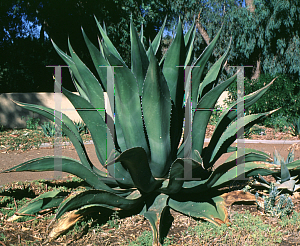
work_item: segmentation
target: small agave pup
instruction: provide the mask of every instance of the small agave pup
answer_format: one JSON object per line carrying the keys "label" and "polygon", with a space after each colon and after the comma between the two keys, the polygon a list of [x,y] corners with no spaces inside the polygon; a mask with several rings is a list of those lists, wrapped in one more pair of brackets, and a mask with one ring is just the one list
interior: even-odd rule
{"label": "small agave pup", "polygon": [[[82,140],[75,125],[66,115],[62,114],[62,129],[72,142],[81,161],[61,156],[62,171],[73,174],[85,180],[89,187],[85,191],[74,194],[67,194],[57,191],[52,191],[44,193],[19,210],[18,214],[32,214],[44,209],[59,206],[55,219],[59,221],[49,236],[53,238],[84,216],[95,211],[105,216],[115,210],[119,210],[119,216],[144,215],[150,222],[153,232],[153,245],[162,243],[170,228],[173,220],[170,209],[174,210],[197,219],[201,218],[218,225],[228,222],[226,203],[222,194],[224,190],[218,189],[237,177],[237,169],[236,165],[237,157],[235,153],[224,163],[215,168],[214,164],[224,153],[235,152],[236,148],[229,146],[234,142],[238,131],[237,125],[247,129],[272,112],[245,116],[241,125],[237,119],[237,103],[232,103],[222,114],[208,146],[204,147],[205,131],[213,109],[222,92],[236,80],[237,74],[218,84],[221,70],[229,50],[211,67],[207,74],[203,76],[204,69],[220,35],[220,31],[196,61],[192,61],[193,42],[195,37],[195,22],[184,36],[180,18],[178,22],[176,35],[166,54],[160,62],[155,55],[159,49],[166,18],[161,29],[146,51],[142,30],[139,37],[131,19],[130,27],[131,49],[131,70],[126,64],[109,39],[104,28],[96,21],[102,37],[99,50],[93,45],[83,31],[83,35],[100,79],[99,81],[78,57],[69,43],[70,56],[64,53],[53,43],[54,47],[68,66],[79,96],[63,88],[63,93],[74,106],[91,133],[98,158],[106,172],[96,168],[91,162],[87,154]],[[267,154],[251,149],[245,149],[243,174],[247,177],[256,175],[275,165],[264,163],[257,164],[256,161],[265,162],[268,158]],[[186,107],[183,97],[188,95],[189,89],[184,83],[187,67],[192,75],[192,86],[191,97],[195,108],[208,110],[194,110],[192,116],[192,132],[189,124],[185,124],[184,141],[179,147]],[[28,161],[4,172],[25,171],[46,171],[54,170],[54,156],[48,156]],[[107,70],[108,66],[119,66],[114,68],[115,102],[113,108],[116,117],[105,119],[105,112],[97,110],[105,108],[104,92],[114,91]],[[46,107],[18,102],[20,106],[54,120],[54,110]],[[245,97],[245,108],[249,107],[265,93],[272,83]],[[113,155],[107,154],[107,143],[112,143]]]}
{"label": "small agave pup", "polygon": [[[286,191],[290,193],[296,192],[296,191],[300,189],[300,185],[296,183],[298,183],[298,175],[292,177],[291,172],[299,174],[298,170],[300,165],[300,160],[298,160],[294,161],[294,148],[292,148],[289,152],[286,161],[284,159],[278,152],[275,148],[274,157],[274,161],[273,163],[280,167],[280,176],[275,175],[278,173],[270,171],[269,172],[270,176],[271,174],[276,179],[276,183],[272,184],[279,190]],[[258,186],[262,186],[267,188],[269,189],[271,188],[271,184],[262,177],[259,174],[258,177],[254,177],[258,180],[255,180],[254,185]]]}

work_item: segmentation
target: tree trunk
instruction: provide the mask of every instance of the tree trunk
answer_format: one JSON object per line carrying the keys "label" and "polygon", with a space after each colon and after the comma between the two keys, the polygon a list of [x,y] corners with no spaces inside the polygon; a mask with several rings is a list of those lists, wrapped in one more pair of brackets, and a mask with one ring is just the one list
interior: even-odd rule
{"label": "tree trunk", "polygon": [[[196,23],[196,26],[207,45],[209,45],[210,41],[210,38],[200,22],[200,17],[201,11],[198,15]],[[255,70],[253,69],[254,71],[252,76],[251,79],[256,79],[260,76],[261,64],[260,55],[258,59],[256,62]],[[255,10],[254,0],[246,0],[246,6],[252,14],[253,12],[254,14]],[[226,60],[226,62],[224,65],[225,69],[228,73],[230,64],[229,66]],[[224,7],[224,11],[225,13],[225,9]]]}
{"label": "tree trunk", "polygon": [[44,43],[45,35],[44,37],[45,25],[45,21],[42,25],[40,32],[40,36],[39,39],[41,43]]}
{"label": "tree trunk", "polygon": [[251,80],[254,79],[258,79],[260,75],[261,61],[259,56],[259,60],[257,60],[256,65],[255,71],[251,78]]}
{"label": "tree trunk", "polygon": [[197,27],[201,35],[205,41],[208,46],[210,42],[210,39],[207,33],[200,22],[200,14],[199,12],[196,23],[196,27]]}
{"label": "tree trunk", "polygon": [[251,13],[254,13],[255,11],[255,4],[254,6],[253,0],[246,0],[246,5],[249,9]]}
{"label": "tree trunk", "polygon": [[[261,65],[260,54],[259,57],[257,61],[256,60],[256,65],[255,70],[251,78],[251,80],[253,79],[257,79],[260,75]],[[248,8],[251,13],[255,13],[255,9],[254,0],[248,0],[244,1],[246,2],[246,7]]]}

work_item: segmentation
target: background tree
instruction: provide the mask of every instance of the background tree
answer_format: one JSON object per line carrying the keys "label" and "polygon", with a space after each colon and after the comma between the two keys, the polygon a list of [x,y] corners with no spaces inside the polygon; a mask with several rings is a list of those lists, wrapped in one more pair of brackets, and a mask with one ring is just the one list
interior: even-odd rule
{"label": "background tree", "polygon": [[300,25],[300,2],[296,0],[272,0],[268,1],[256,0],[238,0],[184,1],[174,1],[170,0],[168,5],[172,5],[172,17],[180,14],[189,19],[192,15],[196,15],[198,32],[197,36],[198,44],[196,51],[202,50],[203,44],[207,45],[215,35],[224,21],[224,27],[219,42],[217,51],[214,54],[216,59],[220,57],[225,50],[231,36],[233,37],[232,42],[232,46],[228,59],[228,64],[235,65],[254,65],[253,70],[249,69],[245,69],[246,76],[249,78],[258,78],[260,73],[268,73],[275,76],[277,74],[287,74],[294,79],[298,78],[300,74],[300,41],[298,28]]}
{"label": "background tree", "polygon": [[[143,23],[145,32],[151,36],[147,37],[153,40],[166,14],[164,3],[160,1],[137,1],[129,0],[125,1],[111,0],[98,1],[96,0],[82,1],[78,0],[73,1],[67,0],[36,0],[26,1],[22,0],[8,1],[1,0],[0,3],[5,7],[1,9],[1,20],[4,19],[7,23],[1,31],[2,44],[0,66],[0,76],[1,92],[8,92],[49,91],[53,91],[53,82],[52,78],[53,70],[44,66],[49,65],[58,65],[63,63],[59,56],[55,52],[48,38],[49,37],[64,51],[68,51],[67,42],[69,36],[73,48],[93,72],[96,73],[92,63],[81,32],[81,26],[93,43],[98,46],[97,35],[99,32],[94,19],[94,14],[99,21],[105,21],[108,35],[117,48],[128,65],[130,65],[129,20],[131,13],[135,24],[139,29]],[[63,82],[65,87],[72,90],[73,86],[69,75],[67,69],[63,69]],[[29,23],[32,26],[31,31],[25,28]],[[37,69],[37,63],[41,65]],[[41,27],[39,31],[36,27]],[[145,39],[145,44],[149,41]],[[28,37],[25,41],[26,34]],[[23,87],[20,85],[27,85]]]}

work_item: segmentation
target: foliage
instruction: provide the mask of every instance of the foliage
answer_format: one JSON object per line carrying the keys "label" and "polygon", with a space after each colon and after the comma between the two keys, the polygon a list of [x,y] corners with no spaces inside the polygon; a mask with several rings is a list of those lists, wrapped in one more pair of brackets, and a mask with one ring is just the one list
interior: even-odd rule
{"label": "foliage", "polygon": [[87,126],[84,122],[80,121],[76,122],[74,122],[75,125],[80,135],[81,134],[89,134],[89,132]]}
{"label": "foliage", "polygon": [[[258,0],[230,0],[222,1],[218,0],[204,1],[191,1],[177,0],[168,2],[171,10],[170,16],[176,16],[179,14],[185,17],[189,26],[191,23],[191,19],[194,15],[199,18],[198,32],[195,39],[196,57],[200,53],[207,40],[204,41],[205,34],[210,41],[216,34],[219,26],[224,20],[224,27],[221,34],[220,42],[214,52],[215,59],[212,62],[216,61],[224,52],[226,48],[223,44],[227,42],[232,36],[232,48],[228,56],[228,64],[232,66],[245,65],[252,65],[255,69],[245,68],[245,73],[247,78],[251,78],[259,62],[260,72],[266,74],[270,74],[274,77],[277,74],[286,74],[296,79],[300,74],[300,69],[299,65],[300,57],[300,38],[298,28],[300,24],[300,2],[297,0],[272,0],[268,1]],[[229,75],[233,74],[234,69],[229,69]],[[204,36],[199,33],[204,33]]]}
{"label": "foliage", "polygon": [[[10,1],[1,1],[0,19],[2,25],[0,29],[0,85],[2,93],[13,92],[53,92],[53,81],[52,79],[53,69],[45,66],[58,65],[62,62],[58,57],[50,41],[50,37],[64,50],[66,50],[65,40],[69,37],[73,40],[74,48],[81,49],[80,57],[86,60],[86,64],[92,67],[92,62],[87,55],[88,50],[84,50],[85,46],[80,31],[82,25],[88,35],[94,35],[97,31],[97,27],[89,24],[93,21],[94,14],[103,21],[105,19],[108,25],[107,32],[126,61],[129,65],[130,59],[130,42],[128,28],[128,16],[132,13],[134,17],[134,23],[139,27],[143,24],[144,30],[149,36],[145,37],[146,42],[149,38],[153,41],[157,29],[161,25],[166,14],[166,9],[161,1],[152,0],[140,1],[134,1],[130,0],[122,1],[122,5],[118,0],[104,0],[100,2],[96,0],[84,1],[54,0],[33,0],[29,1],[19,0],[14,0]],[[69,90],[74,91],[74,87],[66,69],[62,69],[63,86]],[[91,40],[96,45],[97,39]]]}
{"label": "foliage", "polygon": [[[1,93],[22,92],[53,92],[54,86],[52,76],[54,69],[46,66],[60,63],[51,44],[50,40],[46,40],[42,45],[36,37],[18,37],[11,43],[6,43],[1,51],[0,66],[0,79]],[[65,86],[70,89],[73,89],[72,82],[67,83],[67,80],[63,80]],[[68,72],[63,69],[63,73]]]}
{"label": "foliage", "polygon": [[[163,242],[172,224],[173,219],[170,209],[195,218],[201,218],[218,225],[229,222],[221,188],[240,174],[250,177],[269,170],[270,164],[258,164],[254,161],[266,161],[269,157],[265,153],[251,149],[245,149],[244,171],[238,173],[236,148],[229,146],[235,141],[237,132],[243,126],[246,130],[274,111],[245,116],[241,127],[237,118],[235,101],[221,114],[208,147],[204,147],[205,131],[216,102],[225,89],[236,80],[236,74],[225,81],[219,81],[221,70],[225,62],[230,45],[223,55],[209,70],[204,77],[204,69],[220,35],[221,29],[210,44],[196,61],[192,63],[192,54],[195,31],[195,23],[184,36],[181,22],[179,18],[176,35],[165,56],[160,60],[157,56],[165,23],[146,51],[143,41],[143,31],[139,37],[131,19],[130,21],[131,53],[131,70],[126,64],[108,37],[106,31],[96,19],[102,38],[99,43],[100,51],[90,42],[84,31],[82,32],[100,80],[95,77],[75,53],[69,40],[68,44],[71,57],[53,44],[58,53],[70,68],[70,72],[79,96],[63,88],[63,92],[77,110],[90,131],[98,158],[106,172],[101,171],[91,163],[84,148],[83,141],[74,124],[66,115],[62,113],[62,129],[72,142],[81,161],[61,156],[62,171],[71,173],[83,179],[89,184],[90,188],[85,191],[74,193],[62,199],[61,194],[45,193],[23,208],[26,214],[35,213],[48,207],[60,204],[56,216],[57,224],[48,237],[54,238],[85,216],[95,211],[104,216],[119,210],[119,217],[140,214],[149,220],[153,233],[153,244],[157,245]],[[24,171],[39,171],[54,170],[54,156],[48,156],[31,160],[3,172]],[[47,107],[18,102],[19,106],[41,114],[52,121],[55,111]],[[185,124],[184,142],[179,146],[184,121],[188,98],[192,98],[194,111],[192,115],[192,132],[189,124]],[[246,109],[258,100],[271,86],[272,82],[254,93],[245,97],[245,105]],[[108,98],[114,104],[112,116],[98,109],[107,109],[104,97],[104,92],[109,94],[114,92],[115,85],[115,100]],[[185,70],[183,65],[192,65],[189,75],[192,75],[192,91],[184,83]],[[234,152],[225,162],[213,169],[214,164],[224,153]],[[115,76],[115,84],[108,80],[111,70],[105,70],[102,66],[123,66],[114,68]]]}
{"label": "foliage", "polygon": [[[284,240],[285,235],[291,235],[299,229],[300,221],[299,213],[294,211],[292,215],[279,220],[275,220],[269,217],[250,212],[247,208],[240,211],[239,206],[236,206],[237,210],[231,208],[230,213],[231,222],[229,226],[216,226],[210,223],[203,221],[194,221],[187,217],[186,218],[178,217],[178,222],[180,225],[180,232],[173,230],[164,241],[164,245],[198,245],[204,244],[211,245],[215,244],[238,245],[275,245],[273,244],[292,242],[292,239]],[[105,241],[109,244],[114,244],[116,240],[121,239],[118,243],[122,243],[125,245],[147,245],[151,245],[152,240],[151,231],[145,231],[142,233],[147,223],[142,223],[139,227],[136,223],[144,221],[138,216],[126,221],[126,225],[121,219],[121,232],[113,230],[107,232],[107,224],[96,221],[89,225],[88,234],[79,240],[78,237],[82,236],[84,228],[76,228],[65,236],[55,242],[56,244],[70,241],[74,244],[86,245]],[[9,185],[10,189],[1,187],[0,190],[0,211],[1,220],[0,227],[3,228],[8,224],[4,221],[12,210],[7,208],[15,208],[14,198],[18,207],[22,205],[19,201],[23,200],[24,197],[28,200],[32,199],[36,194],[54,189],[59,181],[52,180],[52,181],[39,180],[34,182],[26,182],[12,183]],[[49,223],[53,218],[51,210],[44,214],[38,214],[33,221],[33,216],[28,217],[29,221],[26,222],[26,228],[30,228],[34,231],[46,226],[44,222]],[[18,244],[18,237],[11,237],[11,231],[5,230],[0,232],[0,240],[9,245],[14,245]],[[36,244],[38,245],[47,240],[46,234],[41,234],[40,239],[36,241],[32,240],[28,245]],[[64,182],[66,186],[75,188],[84,185],[84,183]],[[141,235],[131,242],[125,237],[134,232]],[[15,228],[17,233],[18,224],[9,223],[10,228]],[[1,190],[8,190],[13,197],[9,197]],[[21,236],[21,243],[25,245],[24,238]],[[28,192],[32,192],[33,196]],[[129,236],[128,238],[135,238]]]}
{"label": "foliage", "polygon": [[[40,120],[39,118],[35,118],[28,116],[26,122],[26,129],[32,130],[36,130],[39,125],[40,124],[38,124]],[[22,117],[22,119],[25,119],[25,117]]]}
{"label": "foliage", "polygon": [[[289,124],[289,120],[287,119],[292,119],[296,117],[300,117],[300,84],[299,86],[300,81],[291,80],[288,76],[283,74],[284,75],[278,75],[277,79],[275,80],[271,89],[267,91],[263,99],[260,100],[254,104],[246,110],[246,114],[253,113],[259,113],[271,110],[277,107],[281,107],[282,108],[272,115],[269,118],[264,120],[264,125],[267,126],[277,127],[280,131],[288,130]],[[244,86],[244,90],[245,94],[249,94],[255,91],[265,85],[269,83],[274,77],[269,74],[263,74],[256,80],[250,80],[245,77]],[[231,85],[228,89],[230,96],[231,101],[237,99],[236,92],[236,85]]]}
{"label": "foliage", "polygon": [[[55,123],[51,122],[44,122],[42,126],[41,124],[41,127],[45,136],[48,137],[54,137],[55,135],[55,131],[56,131],[55,127]],[[81,121],[77,122],[74,122],[74,124],[76,127],[79,134],[88,134],[89,132],[87,127],[85,123]],[[62,136],[68,136],[63,132],[62,132]]]}
{"label": "foliage", "polygon": [[[291,173],[288,167],[294,167],[300,164],[300,160],[294,161],[294,148],[292,148],[289,152],[286,160],[278,153],[276,149],[275,148],[273,164],[280,166],[280,172],[281,172],[280,176],[275,175],[277,174],[272,174],[272,176],[276,179],[276,183],[274,185],[279,189],[287,192],[292,193],[300,189],[300,185],[296,183],[299,181],[297,180],[296,179],[298,176],[291,176]],[[266,187],[270,190],[271,186],[272,185],[261,176],[259,175],[255,177],[256,180],[254,184],[260,186]]]}
{"label": "foliage", "polygon": [[[256,200],[258,207],[263,209],[266,214],[280,218],[284,217],[292,213],[294,205],[291,199],[290,195],[299,189],[300,189],[300,185],[296,183],[299,181],[296,180],[297,176],[291,177],[289,167],[292,171],[294,167],[299,166],[300,160],[294,162],[294,147],[289,152],[286,160],[275,150],[273,164],[280,166],[280,171],[281,173],[279,177],[274,173],[269,173],[276,179],[276,183],[266,181],[261,175],[254,176],[254,180],[252,185],[245,187],[244,191],[256,192],[255,194]],[[257,199],[261,197],[257,190],[268,188],[268,194],[262,191],[262,199]]]}
{"label": "foliage", "polygon": [[[291,198],[289,194],[281,194],[280,196],[281,191],[278,191],[278,190],[277,186],[272,183],[270,185],[269,194],[267,195],[263,195],[262,198],[263,202],[256,200],[258,207],[263,209],[264,213],[274,217],[282,218],[287,216],[293,212],[294,205]],[[259,195],[257,192],[255,195],[256,199],[258,199]]]}
{"label": "foliage", "polygon": [[290,126],[291,128],[291,132],[293,136],[298,136],[299,139],[300,137],[300,117],[292,119]]}
{"label": "foliage", "polygon": [[265,135],[265,129],[262,127],[256,124],[248,130],[244,132],[244,137],[247,138],[251,138],[251,135]]}
{"label": "foliage", "polygon": [[[190,227],[186,235],[195,234],[199,237],[199,245],[212,245],[216,244],[225,245],[274,245],[281,242],[284,234],[279,226],[274,226],[274,224],[269,221],[264,221],[262,216],[255,216],[247,210],[235,213],[232,216],[232,220],[231,225],[226,228],[225,226],[218,227],[204,222],[198,222],[195,227]],[[283,221],[287,222],[289,218],[283,218],[282,222]],[[295,212],[295,217],[293,213],[293,215],[296,219],[299,215]],[[195,242],[192,243],[195,245]]]}

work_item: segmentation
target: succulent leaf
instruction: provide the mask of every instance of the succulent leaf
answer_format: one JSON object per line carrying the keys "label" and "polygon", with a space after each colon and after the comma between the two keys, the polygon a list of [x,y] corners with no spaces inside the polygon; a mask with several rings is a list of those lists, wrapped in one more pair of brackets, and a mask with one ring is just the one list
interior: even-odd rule
{"label": "succulent leaf", "polygon": [[[141,104],[139,95],[139,91],[135,77],[127,66],[115,68],[115,114],[118,115],[118,123],[122,131],[126,145],[128,149],[135,147],[142,147],[146,152],[148,156],[149,153],[149,148],[147,144],[146,138],[143,127]],[[111,55],[107,57],[109,62],[113,66],[120,65],[119,60],[115,56]]]}
{"label": "succulent leaf", "polygon": [[104,30],[95,16],[94,17],[95,19],[99,30],[103,39],[103,41],[105,45],[115,57],[119,60],[124,64],[125,64],[125,63],[115,47],[114,46],[108,37],[105,30]]}
{"label": "succulent leaf", "polygon": [[[228,126],[237,116],[237,103],[235,100],[228,108],[224,110],[220,117],[212,136],[208,146],[207,147],[203,149],[203,155],[206,156],[211,156],[212,152],[220,138],[223,133]],[[246,109],[253,105],[257,100],[263,96],[273,83],[273,82],[276,78],[269,83],[269,84],[262,88],[244,97],[244,108]]]}
{"label": "succulent leaf", "polygon": [[148,162],[147,155],[144,149],[140,147],[136,147],[136,148],[129,149],[123,152],[117,157],[115,161],[117,162],[121,162],[124,167],[128,170],[131,176],[134,183],[134,186],[140,190],[142,192],[148,193],[156,189],[160,186],[162,182],[155,180],[153,176]]}
{"label": "succulent leaf", "polygon": [[10,172],[33,171],[31,172],[54,171],[55,169],[55,159],[60,158],[62,162],[61,168],[63,172],[67,172],[76,175],[84,180],[90,185],[96,189],[101,189],[110,191],[114,191],[101,180],[106,180],[106,173],[99,171],[102,175],[101,176],[97,174],[93,171],[89,169],[84,166],[78,161],[74,159],[66,157],[60,157],[46,156],[30,160],[14,167],[3,171],[3,173]]}
{"label": "succulent leaf", "polygon": [[94,45],[89,39],[85,33],[83,29],[82,30],[83,36],[89,51],[95,67],[98,74],[100,78],[103,91],[107,91],[107,68],[105,67],[109,66],[108,62],[105,59],[102,54]]}
{"label": "succulent leaf", "polygon": [[42,194],[36,198],[35,198],[28,203],[26,204],[17,211],[19,213],[16,215],[14,215],[8,219],[8,221],[12,221],[16,220],[21,217],[22,217],[22,214],[26,215],[27,214],[34,214],[42,210],[49,209],[49,208],[58,207],[60,204],[65,198],[69,193],[56,190],[54,191],[50,191]]}
{"label": "succulent leaf", "polygon": [[139,205],[143,200],[141,196],[141,198],[129,200],[113,193],[107,191],[101,190],[87,190],[75,195],[68,199],[67,200],[66,202],[62,203],[58,210],[56,215],[56,219],[59,219],[64,213],[81,207],[86,205],[97,204],[107,205],[112,207],[119,208],[124,210],[128,210]]}
{"label": "succulent leaf", "polygon": [[217,41],[219,38],[223,25],[222,26],[217,34],[209,45],[208,45],[200,56],[195,63],[192,72],[192,79],[193,77],[192,84],[192,107],[196,109],[198,102],[198,95],[199,87],[202,77],[203,72],[208,61],[212,53]]}
{"label": "succulent leaf", "polygon": [[220,225],[229,222],[227,210],[224,204],[224,200],[222,197],[218,196],[217,197],[209,198],[209,197],[201,199],[201,198],[196,201],[177,201],[171,198],[168,203],[169,206],[173,209],[183,214],[197,218],[200,218],[208,221],[216,225]]}
{"label": "succulent leaf", "polygon": [[[226,129],[216,145],[209,161],[209,162],[208,166],[204,161],[204,166],[207,168],[211,166],[215,161],[224,151],[226,149],[235,141],[237,132],[238,132],[241,127],[249,128],[262,118],[274,112],[279,109],[277,109],[266,113],[262,113],[258,114],[248,115],[242,118],[241,118],[233,123]],[[239,128],[236,126],[240,126]]]}
{"label": "succulent leaf", "polygon": [[[62,123],[62,129],[64,133],[68,136],[70,140],[73,144],[81,161],[83,165],[89,169],[91,169],[91,162],[88,157],[86,151],[84,147],[83,141],[74,124],[66,115],[60,112],[58,113],[62,115],[61,125]],[[39,113],[47,118],[52,121],[54,121],[54,109],[52,109],[42,106],[25,103],[17,102],[15,101],[16,104],[20,106],[33,112]]]}
{"label": "succulent leaf", "polygon": [[135,76],[136,78],[139,90],[139,95],[141,96],[142,95],[142,91],[143,85],[147,71],[149,65],[149,61],[146,52],[142,43],[138,35],[135,27],[134,27],[132,19],[131,18],[130,25],[130,30],[131,50],[131,70]]}
{"label": "succulent leaf", "polygon": [[208,92],[199,102],[197,106],[197,109],[194,114],[192,129],[194,129],[192,132],[192,137],[193,141],[192,146],[193,150],[197,150],[201,156],[204,142],[205,134],[207,125],[212,112],[212,107],[213,109],[218,99],[223,92],[229,85],[235,81],[237,75],[236,74],[224,82],[220,84]]}
{"label": "succulent leaf", "polygon": [[223,65],[227,57],[230,47],[231,39],[227,49],[221,58],[220,57],[209,70],[203,81],[200,85],[197,99],[199,100],[201,98],[210,90],[214,87],[216,83],[220,73],[222,65]]}
{"label": "succulent leaf", "polygon": [[[156,55],[157,52],[160,46],[161,41],[165,26],[167,18],[167,16],[166,16],[162,25],[159,31],[155,37],[151,44],[152,49],[155,55]],[[149,58],[150,47],[149,47],[147,51],[147,55]]]}
{"label": "succulent leaf", "polygon": [[87,94],[91,103],[95,109],[100,109],[101,111],[99,112],[103,118],[105,116],[104,111],[105,107],[104,100],[104,96],[103,91],[98,80],[96,78],[86,66],[79,58],[73,50],[71,46],[70,42],[68,42],[70,52],[73,60],[82,79],[83,77],[84,79],[84,83],[87,89]]}
{"label": "succulent leaf", "polygon": [[[131,18],[130,25],[131,51],[131,70],[127,66],[107,35],[105,25],[101,26],[95,17],[102,38],[98,40],[100,51],[95,47],[82,29],[83,36],[100,79],[100,83],[74,52],[68,41],[71,57],[64,53],[53,43],[55,49],[69,67],[71,76],[80,97],[63,88],[64,92],[86,124],[91,133],[99,161],[112,177],[106,178],[106,174],[95,167],[88,158],[82,139],[74,123],[62,113],[62,128],[74,145],[81,161],[61,156],[63,170],[82,178],[93,188],[82,192],[73,192],[61,202],[56,217],[60,221],[53,231],[53,235],[57,235],[94,210],[109,214],[114,210],[119,210],[125,214],[141,214],[148,218],[152,228],[155,244],[162,244],[171,226],[173,219],[170,208],[186,215],[207,220],[217,225],[229,222],[225,205],[231,204],[235,195],[241,200],[254,199],[246,194],[236,193],[226,196],[221,194],[225,192],[222,188],[241,174],[246,177],[264,175],[278,175],[281,171],[283,182],[277,186],[290,190],[299,188],[296,178],[289,175],[300,173],[300,160],[294,162],[292,152],[286,161],[293,161],[280,170],[278,166],[265,162],[270,159],[265,153],[251,149],[247,149],[237,157],[235,152],[226,161],[213,169],[214,165],[222,154],[237,151],[237,147],[230,146],[236,138],[237,126],[247,129],[264,117],[277,110],[256,115],[249,115],[237,120],[237,102],[232,103],[228,109],[223,111],[208,147],[203,148],[205,132],[212,110],[223,91],[236,79],[237,74],[219,84],[220,71],[229,51],[229,47],[222,56],[210,69],[202,81],[203,72],[220,35],[222,28],[197,60],[193,62],[193,45],[195,37],[195,19],[187,33],[183,35],[182,24],[179,17],[176,36],[159,64],[156,57],[162,37],[166,20],[146,52],[143,42],[143,25],[139,37]],[[28,161],[4,172],[23,171],[37,171],[54,170],[54,157],[45,157]],[[22,103],[18,105],[54,120],[54,110],[45,107]],[[244,98],[245,108],[249,107],[263,95],[273,82]],[[185,117],[189,110],[188,100],[192,97],[192,109],[196,109],[192,119],[192,125]],[[41,209],[42,194],[31,206],[36,210]],[[236,167],[236,162],[242,155],[245,163]],[[113,91],[115,85],[114,98],[107,98],[107,94]],[[110,71],[107,67],[114,66],[114,74]],[[192,76],[192,88],[189,82]],[[112,149],[107,154],[109,145]],[[182,128],[185,120],[184,133]],[[181,135],[184,141],[180,142]]]}
{"label": "succulent leaf", "polygon": [[[244,152],[243,154],[245,157],[245,162],[259,161],[266,162],[268,160],[270,160],[270,157],[265,153],[264,152],[253,149],[248,148],[244,148]],[[226,161],[226,162],[230,162],[228,161],[241,157],[236,155],[240,153],[238,151],[237,153],[233,153],[231,156],[230,155]]]}
{"label": "succulent leaf", "polygon": [[69,67],[69,68],[72,72],[78,83],[86,95],[88,94],[88,91],[85,84],[84,80],[82,79],[80,74],[75,64],[75,63],[70,56],[69,56],[60,49],[58,47],[51,39],[51,41],[55,49],[60,56]]}
{"label": "succulent leaf", "polygon": [[167,83],[159,67],[151,47],[150,48],[150,63],[145,80],[143,89],[142,104],[144,120],[149,141],[151,156],[151,161],[150,166],[154,176],[159,178],[165,176],[169,169],[172,162],[171,159],[170,125],[171,103],[170,94]]}
{"label": "succulent leaf", "polygon": [[183,98],[184,90],[184,71],[183,67],[178,67],[184,65],[185,61],[185,49],[183,33],[182,24],[180,18],[179,18],[176,35],[167,52],[163,67],[163,73],[165,77],[170,91],[170,95],[176,107],[181,107]]}
{"label": "succulent leaf", "polygon": [[97,109],[90,103],[83,98],[69,91],[64,88],[62,88],[63,93],[69,100],[73,105],[76,110],[82,119],[86,124],[91,134],[100,163],[104,165],[107,158],[106,155],[107,155],[106,144],[107,139],[112,139],[111,135],[107,135],[107,126],[102,117],[98,109]]}

